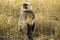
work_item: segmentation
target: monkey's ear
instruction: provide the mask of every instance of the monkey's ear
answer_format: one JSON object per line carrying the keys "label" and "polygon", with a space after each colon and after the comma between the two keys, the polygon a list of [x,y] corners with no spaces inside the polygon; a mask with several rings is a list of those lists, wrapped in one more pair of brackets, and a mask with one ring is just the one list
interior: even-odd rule
{"label": "monkey's ear", "polygon": [[29,4],[32,5],[32,4],[33,3]]}

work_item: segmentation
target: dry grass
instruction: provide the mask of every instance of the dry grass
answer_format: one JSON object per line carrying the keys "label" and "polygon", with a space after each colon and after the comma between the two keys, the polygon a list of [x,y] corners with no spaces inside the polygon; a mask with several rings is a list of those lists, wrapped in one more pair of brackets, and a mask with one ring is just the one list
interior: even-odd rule
{"label": "dry grass", "polygon": [[[60,39],[60,0],[38,0],[36,1],[36,0],[31,0],[31,1],[29,0],[32,3],[32,6],[33,6],[33,11],[34,11],[36,18],[36,26],[35,26],[35,30],[33,34],[34,37],[34,40],[35,40],[36,37],[36,40],[45,40],[45,37],[47,39],[47,38],[51,40],[55,38],[56,40]],[[10,0],[8,1],[8,0],[0,0],[0,36],[4,38],[3,36],[8,36],[8,37],[5,37],[7,40],[17,40],[19,38],[21,40],[21,39],[27,39],[27,38],[25,34],[26,33],[25,30],[23,31],[24,33],[23,34],[21,32],[17,32],[18,21],[20,13],[21,12],[20,9],[21,9],[21,3],[26,2],[27,0],[23,0],[21,1],[21,0]],[[53,37],[51,37],[51,34],[53,35]],[[24,35],[23,34],[24,34]],[[42,35],[41,34],[42,34]],[[18,36],[19,35],[19,36]],[[25,36],[24,36],[25,35]],[[18,37],[17,36],[18,36]],[[9,37],[9,38],[8,37]],[[49,38],[50,37],[50,38]],[[7,38],[8,38],[8,39]],[[41,39],[42,38],[42,39]]]}

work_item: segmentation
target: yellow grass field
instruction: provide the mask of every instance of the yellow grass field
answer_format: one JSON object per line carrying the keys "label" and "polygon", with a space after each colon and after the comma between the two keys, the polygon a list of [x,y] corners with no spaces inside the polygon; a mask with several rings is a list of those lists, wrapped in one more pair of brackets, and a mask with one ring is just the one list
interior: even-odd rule
{"label": "yellow grass field", "polygon": [[35,28],[35,29],[33,33],[34,40],[60,40],[60,0],[0,0],[0,40],[27,40],[26,31],[26,29],[23,30],[23,34],[22,32],[21,34],[22,31],[18,31],[18,24],[19,18],[21,11],[21,4],[25,2],[29,2],[32,3],[32,7],[34,8],[32,8],[34,12],[36,20],[35,25],[36,23]]}

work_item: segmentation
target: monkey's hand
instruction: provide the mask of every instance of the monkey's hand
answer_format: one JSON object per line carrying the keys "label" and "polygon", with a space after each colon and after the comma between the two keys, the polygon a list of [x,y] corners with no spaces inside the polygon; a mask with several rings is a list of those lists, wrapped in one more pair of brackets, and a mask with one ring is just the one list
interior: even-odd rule
{"label": "monkey's hand", "polygon": [[25,21],[27,21],[25,22],[31,25],[32,25],[32,18],[28,16]]}

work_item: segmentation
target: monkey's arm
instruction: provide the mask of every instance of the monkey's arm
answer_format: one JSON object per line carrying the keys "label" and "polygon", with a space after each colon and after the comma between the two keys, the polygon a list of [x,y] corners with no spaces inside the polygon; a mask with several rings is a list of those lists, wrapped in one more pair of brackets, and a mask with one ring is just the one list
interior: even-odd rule
{"label": "monkey's arm", "polygon": [[32,25],[32,19],[28,16],[25,21],[27,22],[25,23]]}
{"label": "monkey's arm", "polygon": [[28,25],[33,25],[35,23],[35,19],[33,19],[28,16],[25,21],[26,21],[26,23],[30,24]]}

